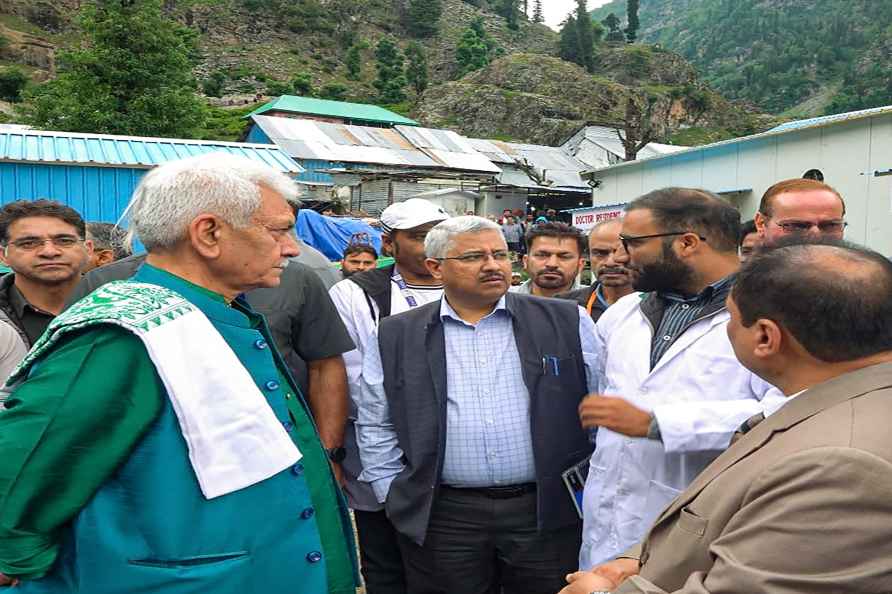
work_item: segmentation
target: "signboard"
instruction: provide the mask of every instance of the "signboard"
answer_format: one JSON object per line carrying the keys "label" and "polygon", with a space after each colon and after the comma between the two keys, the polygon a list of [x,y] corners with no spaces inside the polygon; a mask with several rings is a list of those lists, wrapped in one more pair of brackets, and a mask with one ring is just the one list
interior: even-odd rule
{"label": "signboard", "polygon": [[580,210],[572,212],[572,225],[586,232],[599,223],[613,219],[617,219],[623,216],[626,205],[614,205],[616,206],[602,207]]}

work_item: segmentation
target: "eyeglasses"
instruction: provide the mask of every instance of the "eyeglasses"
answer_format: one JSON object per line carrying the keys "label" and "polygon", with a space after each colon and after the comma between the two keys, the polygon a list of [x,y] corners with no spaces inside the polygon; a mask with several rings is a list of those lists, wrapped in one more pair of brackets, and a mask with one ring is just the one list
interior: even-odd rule
{"label": "eyeglasses", "polygon": [[820,233],[827,234],[835,234],[843,232],[848,225],[847,222],[839,220],[821,221],[817,222],[797,220],[779,222],[772,221],[786,233],[791,234],[802,234],[810,232],[812,228],[817,228]]}
{"label": "eyeglasses", "polygon": [[480,264],[490,257],[497,262],[507,262],[510,258],[510,253],[506,250],[502,251],[488,252],[475,252],[464,254],[460,256],[436,258],[435,259],[440,261],[455,260],[465,264]]}
{"label": "eyeglasses", "polygon": [[46,238],[28,237],[10,242],[7,244],[24,251],[33,251],[42,247],[48,242],[58,248],[63,249],[70,248],[82,242],[81,238],[71,235],[59,235]]}
{"label": "eyeglasses", "polygon": [[[679,231],[677,232],[672,232],[635,236],[620,234],[619,238],[625,251],[628,252],[630,243],[633,245],[643,242],[643,240],[662,237],[678,236],[696,232],[690,231]],[[696,236],[702,241],[706,241],[705,237],[698,235]]]}

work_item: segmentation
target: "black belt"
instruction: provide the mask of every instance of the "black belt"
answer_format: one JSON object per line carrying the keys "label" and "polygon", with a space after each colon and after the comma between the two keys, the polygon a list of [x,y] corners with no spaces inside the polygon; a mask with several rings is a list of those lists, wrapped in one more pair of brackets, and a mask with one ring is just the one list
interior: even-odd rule
{"label": "black belt", "polygon": [[537,488],[536,483],[525,483],[521,484],[493,487],[467,488],[448,485],[440,485],[444,488],[460,491],[468,493],[478,494],[491,499],[507,499],[519,497],[523,495],[536,492]]}

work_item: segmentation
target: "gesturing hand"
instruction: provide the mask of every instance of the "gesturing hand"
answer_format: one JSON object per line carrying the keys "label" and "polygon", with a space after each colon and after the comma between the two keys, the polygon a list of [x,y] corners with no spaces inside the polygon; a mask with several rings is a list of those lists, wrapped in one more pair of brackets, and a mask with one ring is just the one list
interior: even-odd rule
{"label": "gesturing hand", "polygon": [[10,577],[0,573],[0,587],[6,586],[10,587],[14,587],[18,585],[19,580]]}
{"label": "gesturing hand", "polygon": [[589,394],[579,405],[579,414],[583,427],[588,428],[599,426],[632,437],[646,437],[651,423],[651,414],[633,405],[623,398],[609,396],[598,394]]}
{"label": "gesturing hand", "polygon": [[639,562],[635,559],[624,558],[607,562],[596,567],[589,571],[579,571],[566,576],[568,585],[557,594],[587,594],[597,591],[611,591],[618,587],[627,578],[639,573]]}

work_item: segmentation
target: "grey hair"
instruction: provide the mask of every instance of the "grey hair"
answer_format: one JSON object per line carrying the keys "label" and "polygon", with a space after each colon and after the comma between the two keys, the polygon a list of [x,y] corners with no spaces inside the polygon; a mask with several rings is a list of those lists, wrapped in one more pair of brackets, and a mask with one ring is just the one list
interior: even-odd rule
{"label": "grey hair", "polygon": [[154,249],[172,247],[185,237],[190,222],[200,214],[212,213],[237,228],[244,228],[250,225],[252,217],[261,204],[260,185],[280,194],[289,203],[298,203],[299,190],[297,184],[287,176],[260,162],[228,153],[216,152],[166,163],[148,173],[137,187],[128,207],[132,229],[149,252]]}
{"label": "grey hair", "polygon": [[466,233],[476,233],[489,230],[501,232],[501,228],[498,224],[483,217],[468,215],[449,218],[439,223],[428,232],[425,241],[425,253],[428,258],[442,258],[446,257],[455,236]]}

